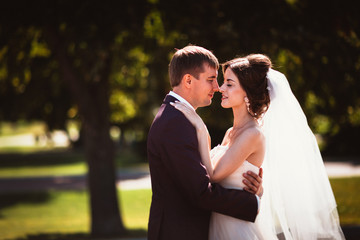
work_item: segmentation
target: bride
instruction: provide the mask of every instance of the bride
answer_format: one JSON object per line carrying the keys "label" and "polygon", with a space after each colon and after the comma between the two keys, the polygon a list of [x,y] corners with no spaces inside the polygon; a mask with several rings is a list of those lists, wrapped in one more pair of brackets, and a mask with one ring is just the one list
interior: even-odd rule
{"label": "bride", "polygon": [[269,58],[260,54],[252,54],[242,58],[236,58],[223,64],[224,84],[219,88],[222,95],[221,107],[232,108],[234,117],[233,126],[227,131],[221,144],[210,151],[210,139],[206,126],[196,112],[180,102],[175,102],[173,106],[184,113],[196,128],[199,141],[199,150],[204,164],[212,182],[218,182],[226,188],[245,189],[243,174],[249,171],[258,173],[261,166],[264,170],[263,180],[264,192],[261,200],[260,211],[255,223],[248,222],[213,212],[210,223],[209,238],[218,240],[237,239],[345,239],[340,227],[334,196],[327,176],[316,140],[307,123],[306,118],[298,102],[292,92],[285,76],[271,68],[271,62]]}

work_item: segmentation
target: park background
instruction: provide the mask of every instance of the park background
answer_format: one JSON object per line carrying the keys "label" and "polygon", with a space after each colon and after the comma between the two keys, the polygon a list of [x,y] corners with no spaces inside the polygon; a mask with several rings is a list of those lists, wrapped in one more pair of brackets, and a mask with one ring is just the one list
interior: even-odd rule
{"label": "park background", "polygon": [[[357,166],[360,162],[359,134],[360,130],[360,21],[356,1],[342,0],[256,0],[250,1],[236,0],[167,0],[71,1],[67,0],[39,1],[12,0],[0,3],[0,181],[22,180],[28,182],[35,178],[84,176],[87,184],[85,188],[76,189],[16,190],[16,188],[0,191],[0,239],[99,239],[105,237],[145,237],[151,193],[151,189],[123,189],[117,187],[116,179],[127,174],[146,171],[146,139],[148,130],[162,100],[170,89],[167,72],[169,60],[176,49],[191,44],[202,46],[213,51],[221,62],[251,53],[263,53],[271,58],[275,68],[286,75],[293,91],[305,112],[310,126],[316,135],[325,160],[350,163]],[[360,225],[359,177],[330,178],[336,198],[342,226],[351,228]],[[214,145],[220,142],[226,130],[232,124],[231,111],[220,108],[220,94],[216,94],[212,105],[198,110],[209,129]],[[223,77],[219,71],[219,84]]]}

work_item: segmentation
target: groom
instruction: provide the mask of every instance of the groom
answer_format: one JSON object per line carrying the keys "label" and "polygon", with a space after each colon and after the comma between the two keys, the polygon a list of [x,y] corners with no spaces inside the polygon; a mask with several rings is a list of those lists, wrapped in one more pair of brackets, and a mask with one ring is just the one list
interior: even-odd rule
{"label": "groom", "polygon": [[[177,100],[183,102],[194,108],[202,107],[210,105],[214,94],[218,90],[217,73],[219,66],[218,59],[209,51],[199,46],[188,46],[177,51],[172,58],[169,67],[170,84],[173,89],[165,98],[154,120],[148,135],[148,155],[153,193],[148,228],[148,240],[162,239],[181,240],[208,240],[208,235],[210,215],[212,211],[248,221],[254,221],[258,212],[258,199],[256,195],[245,191],[225,189],[218,184],[211,184],[205,168],[202,164],[198,146],[196,130],[183,114],[169,104]],[[259,194],[262,190],[261,177],[251,173],[247,178],[248,191]]]}

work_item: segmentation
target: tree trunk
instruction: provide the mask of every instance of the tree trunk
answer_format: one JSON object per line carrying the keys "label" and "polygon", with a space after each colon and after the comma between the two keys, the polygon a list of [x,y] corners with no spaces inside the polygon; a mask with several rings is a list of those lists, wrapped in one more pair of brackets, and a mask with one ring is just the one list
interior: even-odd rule
{"label": "tree trunk", "polygon": [[90,194],[91,218],[91,234],[97,237],[120,236],[126,232],[120,215],[120,211],[118,203],[116,185],[116,176],[114,160],[115,147],[109,133],[110,127],[109,117],[110,113],[109,98],[109,82],[110,64],[111,60],[109,56],[102,58],[94,59],[94,65],[99,61],[105,61],[102,70],[98,72],[97,81],[84,81],[81,76],[77,76],[71,60],[67,55],[63,41],[53,27],[48,27],[46,33],[46,37],[49,44],[58,61],[62,73],[62,77],[67,84],[76,103],[77,103],[84,133],[85,152],[88,164],[88,187]]}
{"label": "tree trunk", "polygon": [[[99,105],[99,107],[94,107],[84,117],[83,123],[85,138],[85,150],[89,168],[88,177],[88,182],[90,193],[92,223],[91,224],[91,231],[93,236],[101,237],[108,236],[118,236],[124,233],[125,230],[122,223],[119,212],[117,197],[116,184],[115,186],[116,175],[114,161],[115,146],[109,135],[109,127],[108,115],[104,111],[109,107]],[[99,87],[97,92],[104,90]],[[108,99],[104,99],[96,102],[102,102]]]}

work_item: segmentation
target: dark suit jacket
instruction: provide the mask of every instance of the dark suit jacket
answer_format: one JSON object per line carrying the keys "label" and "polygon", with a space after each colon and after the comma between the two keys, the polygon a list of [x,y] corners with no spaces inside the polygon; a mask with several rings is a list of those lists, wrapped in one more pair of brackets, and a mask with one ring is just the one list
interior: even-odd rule
{"label": "dark suit jacket", "polygon": [[173,96],[167,95],[154,120],[148,135],[148,155],[153,193],[148,228],[148,239],[183,240],[208,240],[208,230],[211,211],[215,211],[227,215],[249,221],[254,221],[257,214],[257,201],[255,195],[249,193],[245,191],[226,189],[217,184],[211,184],[205,168],[201,163],[201,158],[198,149],[198,143],[196,130],[183,114],[168,103],[176,100]]}

